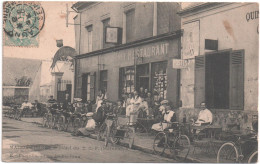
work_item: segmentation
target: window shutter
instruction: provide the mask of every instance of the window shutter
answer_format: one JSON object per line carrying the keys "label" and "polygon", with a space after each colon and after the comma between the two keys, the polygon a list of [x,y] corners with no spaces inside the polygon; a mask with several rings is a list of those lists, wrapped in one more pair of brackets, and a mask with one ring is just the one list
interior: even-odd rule
{"label": "window shutter", "polygon": [[90,75],[90,100],[93,101],[95,100],[95,72],[92,72]]}
{"label": "window shutter", "polygon": [[203,102],[205,102],[205,56],[196,56],[195,59],[195,80],[194,97],[194,103],[195,107],[200,107],[200,103]]}
{"label": "window shutter", "polygon": [[243,109],[244,105],[244,50],[235,50],[237,51],[232,51],[230,55],[230,109]]}

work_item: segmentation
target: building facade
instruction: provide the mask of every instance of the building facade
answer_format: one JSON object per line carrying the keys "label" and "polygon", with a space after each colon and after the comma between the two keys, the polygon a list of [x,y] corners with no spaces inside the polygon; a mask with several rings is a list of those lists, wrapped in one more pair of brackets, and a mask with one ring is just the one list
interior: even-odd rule
{"label": "building facade", "polygon": [[[180,4],[176,3],[154,3],[150,2],[144,3],[117,2],[109,3],[104,3],[96,2],[94,3],[78,2],[71,7],[79,13],[74,19],[75,23],[76,49],[79,55],[75,58],[75,97],[81,97],[83,101],[90,100],[94,100],[99,90],[103,90],[106,94],[108,99],[114,101],[121,99],[123,93],[132,93],[136,87],[137,91],[141,87],[150,91],[155,99],[164,98],[169,100],[175,106],[179,106],[179,70],[172,68],[172,59],[176,59],[180,58],[180,48],[182,31],[180,29],[180,17],[176,14],[180,9]],[[109,27],[115,27],[121,29],[122,32],[117,39],[122,42],[116,44],[106,43],[105,31]]]}
{"label": "building facade", "polygon": [[197,4],[186,5],[179,13],[182,20],[182,28],[184,32],[182,39],[182,53],[181,58],[185,64],[184,69],[181,69],[181,89],[180,98],[182,101],[181,116],[193,117],[198,114],[198,107],[201,102],[206,102],[207,106],[214,114],[214,123],[219,124],[226,128],[230,125],[236,124],[243,128],[250,128],[252,121],[257,117],[258,105],[258,76],[259,32],[259,7],[257,3],[195,3]]}

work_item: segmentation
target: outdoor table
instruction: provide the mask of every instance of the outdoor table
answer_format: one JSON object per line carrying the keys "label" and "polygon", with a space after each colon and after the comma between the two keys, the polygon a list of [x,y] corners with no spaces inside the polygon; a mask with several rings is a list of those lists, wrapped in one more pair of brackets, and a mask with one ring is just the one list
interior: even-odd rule
{"label": "outdoor table", "polygon": [[142,127],[142,129],[143,127],[145,131],[148,132],[149,132],[152,126],[155,122],[155,119],[149,118],[137,118],[138,125],[139,123]]}
{"label": "outdoor table", "polygon": [[216,133],[216,132],[220,132],[222,129],[222,127],[217,125],[206,125],[204,126],[191,126],[191,129],[202,130],[203,130],[207,131],[210,136],[210,138],[214,138]]}

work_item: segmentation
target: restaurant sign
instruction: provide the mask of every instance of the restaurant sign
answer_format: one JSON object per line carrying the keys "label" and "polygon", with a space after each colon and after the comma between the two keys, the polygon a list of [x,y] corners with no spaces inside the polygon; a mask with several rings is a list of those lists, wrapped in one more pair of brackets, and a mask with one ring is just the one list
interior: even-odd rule
{"label": "restaurant sign", "polygon": [[167,56],[169,51],[169,43],[167,42],[160,42],[162,43],[157,43],[143,46],[135,47],[137,48],[132,48],[124,50],[122,50],[115,53],[117,53],[117,57],[123,60],[134,60],[134,58],[147,58],[155,56]]}

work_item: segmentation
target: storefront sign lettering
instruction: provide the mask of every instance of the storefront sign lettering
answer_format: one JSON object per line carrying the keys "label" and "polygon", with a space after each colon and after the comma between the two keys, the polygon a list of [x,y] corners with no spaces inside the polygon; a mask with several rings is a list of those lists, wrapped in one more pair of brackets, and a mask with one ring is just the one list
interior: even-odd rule
{"label": "storefront sign lettering", "polygon": [[248,23],[250,20],[258,19],[259,17],[259,11],[251,11],[253,12],[248,12],[246,15],[246,19]]}
{"label": "storefront sign lettering", "polygon": [[157,45],[141,48],[139,48],[135,49],[136,56],[139,57],[146,57],[157,56],[164,55],[168,54],[168,49],[169,43],[163,43],[159,45]]}
{"label": "storefront sign lettering", "polygon": [[169,43],[164,43],[166,42],[158,44],[152,45],[148,45],[140,47],[129,49],[121,51],[115,52],[117,53],[117,57],[121,59],[122,60],[134,60],[134,58],[143,58],[157,56],[166,56],[168,54],[169,50]]}

